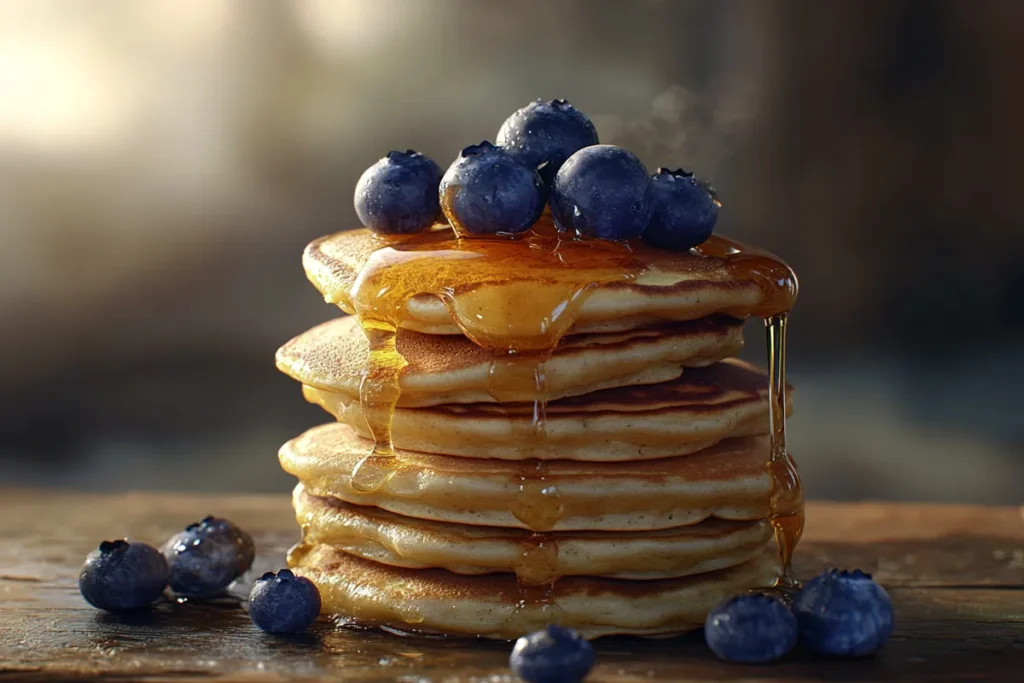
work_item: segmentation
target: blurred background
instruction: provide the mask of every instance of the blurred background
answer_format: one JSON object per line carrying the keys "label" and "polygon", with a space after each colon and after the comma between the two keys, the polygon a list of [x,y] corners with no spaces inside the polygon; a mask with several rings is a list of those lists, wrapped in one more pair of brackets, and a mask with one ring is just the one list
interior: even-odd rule
{"label": "blurred background", "polygon": [[[336,313],[304,279],[301,248],[317,235],[356,226],[351,194],[359,173],[390,149],[417,148],[446,165],[462,146],[492,138],[504,117],[534,98],[565,97],[593,118],[603,141],[630,147],[650,166],[686,167],[715,182],[725,204],[717,230],[783,254],[801,277],[801,300],[792,316],[789,369],[799,392],[789,434],[811,497],[1024,503],[1024,201],[1022,163],[1024,5],[1015,2],[762,0],[684,1],[519,0],[505,3],[446,0],[109,0],[0,0],[0,485],[287,491],[292,483],[275,464],[279,443],[325,419],[272,364],[278,344]],[[762,332],[751,328],[747,356],[763,359]]]}

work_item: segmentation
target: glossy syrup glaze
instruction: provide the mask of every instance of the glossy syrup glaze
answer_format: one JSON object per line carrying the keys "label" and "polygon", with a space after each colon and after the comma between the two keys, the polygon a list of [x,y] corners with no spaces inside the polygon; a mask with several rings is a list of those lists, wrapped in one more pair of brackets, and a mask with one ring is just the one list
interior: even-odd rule
{"label": "glossy syrup glaze", "polygon": [[[439,226],[424,234],[379,242],[345,297],[370,341],[371,352],[360,387],[360,397],[374,449],[352,470],[352,487],[365,492],[381,488],[394,473],[391,422],[399,391],[399,378],[405,363],[395,346],[395,336],[414,296],[431,295],[442,301],[458,328],[473,342],[493,353],[487,390],[499,403],[513,394],[535,396],[531,426],[518,436],[521,440],[545,438],[544,363],[564,335],[571,330],[584,303],[600,287],[637,281],[648,271],[650,246],[561,237],[545,215],[531,231],[516,238],[457,238],[450,228]],[[765,463],[774,485],[771,519],[785,567],[803,528],[803,499],[799,478],[785,445],[785,321],[797,295],[797,282],[791,268],[772,254],[715,235],[692,251],[683,266],[701,274],[713,265],[725,280],[755,284],[759,293],[757,304],[723,312],[742,317],[752,315],[765,318],[768,337],[772,446]],[[549,608],[556,623],[558,608],[550,600],[559,550],[556,538],[550,531],[560,520],[563,508],[558,489],[542,461],[522,461],[512,514],[536,534],[522,544],[522,557],[515,570],[522,589],[521,604]]]}

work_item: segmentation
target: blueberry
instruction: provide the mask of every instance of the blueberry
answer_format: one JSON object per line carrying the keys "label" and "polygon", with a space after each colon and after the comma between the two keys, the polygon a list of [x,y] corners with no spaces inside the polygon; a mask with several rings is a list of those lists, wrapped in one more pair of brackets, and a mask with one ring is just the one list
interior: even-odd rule
{"label": "blueberry", "polygon": [[514,674],[528,683],[576,683],[583,680],[594,664],[595,652],[591,644],[574,630],[550,625],[543,630],[518,638],[510,657],[510,666]]}
{"label": "blueberry", "polygon": [[200,522],[191,524],[183,531],[170,538],[162,547],[162,551],[170,567],[169,587],[179,595],[190,597],[210,597],[220,594],[236,579],[250,568],[254,559],[255,549],[253,540],[248,534],[227,520],[208,516]]}
{"label": "blueberry", "polygon": [[545,199],[543,184],[537,172],[518,162],[503,149],[485,141],[465,148],[443,176],[440,188],[440,202],[445,215],[460,235],[513,234],[525,231],[533,225],[543,210]]}
{"label": "blueberry", "polygon": [[275,575],[272,571],[265,573],[254,583],[249,598],[249,614],[253,622],[261,629],[270,633],[294,633],[308,628],[318,616],[321,606],[321,597],[316,585],[307,578],[295,576],[289,569],[283,569]]}
{"label": "blueberry", "polygon": [[546,186],[550,187],[557,172],[568,158],[578,150],[600,143],[593,123],[564,99],[558,99],[547,102],[538,99],[513,113],[502,125],[497,135],[496,142],[522,163],[538,170]]}
{"label": "blueberry", "polygon": [[412,149],[405,152],[393,151],[366,170],[357,183],[354,197],[355,209],[361,222],[373,232],[381,234],[410,234],[420,232],[430,227],[439,217],[438,188],[442,171],[436,162]]}
{"label": "blueberry", "polygon": [[693,175],[680,169],[674,170],[659,168],[652,181],[654,191],[653,210],[649,223],[643,234],[643,241],[660,248],[685,250],[703,243],[711,236],[718,216],[718,208],[709,185],[696,180]]}
{"label": "blueberry", "polygon": [[891,635],[894,623],[894,613],[889,594],[867,574],[859,570],[849,571],[831,570],[807,582],[794,598],[793,611],[797,620],[802,643],[812,652],[827,655],[864,656],[877,652]]}
{"label": "blueberry", "polygon": [[147,544],[120,540],[102,542],[98,549],[88,555],[79,577],[79,588],[84,598],[96,608],[111,611],[136,609],[148,606],[160,597],[168,581],[169,569],[165,558],[158,550]]}
{"label": "blueberry", "polygon": [[579,150],[567,160],[556,176],[551,196],[551,207],[554,218],[560,229],[604,239],[619,240],[637,238],[648,224],[653,207],[653,193],[651,181],[644,166],[636,156],[624,149],[610,145],[596,145]]}
{"label": "blueberry", "polygon": [[715,607],[705,620],[705,639],[710,649],[721,659],[728,661],[751,663],[767,662],[780,658],[792,650],[797,641],[797,623],[792,613],[779,601],[769,596],[758,594],[746,594],[729,599]]}

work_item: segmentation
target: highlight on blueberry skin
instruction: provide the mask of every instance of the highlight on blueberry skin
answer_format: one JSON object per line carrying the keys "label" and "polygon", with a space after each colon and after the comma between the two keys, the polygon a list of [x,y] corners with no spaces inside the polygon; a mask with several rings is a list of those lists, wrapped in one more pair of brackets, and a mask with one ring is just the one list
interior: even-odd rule
{"label": "highlight on blueberry skin", "polygon": [[147,607],[160,598],[169,579],[169,567],[163,555],[156,548],[143,543],[116,540],[102,542],[97,549],[88,555],[79,576],[79,589],[85,600],[95,607],[107,611],[133,610]]}
{"label": "highlight on blueberry skin", "polygon": [[882,647],[892,633],[894,625],[894,612],[890,596],[870,575],[861,571],[830,570],[805,583],[794,599],[793,612],[797,620],[801,641],[808,650],[818,654],[856,657],[874,654]]}
{"label": "highlight on blueberry skin", "polygon": [[428,229],[440,216],[438,192],[442,171],[436,162],[414,150],[390,152],[363,173],[356,185],[354,197],[355,210],[362,224],[375,233],[393,235],[418,233]]}
{"label": "highlight on blueberry skin", "polygon": [[642,236],[645,242],[659,248],[679,250],[687,250],[704,242],[712,235],[718,216],[718,206],[708,186],[697,181],[692,174],[680,169],[674,170],[659,168],[652,177],[653,195],[653,209],[650,221]]}
{"label": "highlight on blueberry skin", "polygon": [[563,98],[549,101],[537,100],[516,111],[502,124],[496,138],[496,143],[525,165],[537,169],[546,186],[550,187],[559,169],[572,154],[585,147],[599,144],[598,134],[592,122]]}
{"label": "highlight on blueberry skin", "polygon": [[576,631],[558,626],[550,625],[543,630],[519,638],[515,644],[510,657],[510,668],[515,675],[528,683],[577,683],[583,680],[594,665],[595,653],[592,645]]}
{"label": "highlight on blueberry skin", "polygon": [[249,612],[251,620],[263,631],[276,634],[293,633],[305,630],[316,620],[321,608],[321,596],[315,584],[308,579],[296,576],[289,569],[283,569],[275,575],[272,571],[265,573],[254,584],[249,595]]}
{"label": "highlight on blueberry skin", "polygon": [[579,150],[569,158],[556,175],[550,199],[553,217],[560,230],[608,240],[624,240],[638,238],[647,226],[653,209],[653,189],[651,180],[642,162],[628,150],[612,145],[596,145]]}
{"label": "highlight on blueberry skin", "polygon": [[779,659],[791,651],[797,642],[798,632],[797,622],[790,610],[778,600],[762,594],[746,594],[729,599],[715,607],[709,614],[705,623],[705,641],[716,656],[726,661],[746,663],[763,663]]}
{"label": "highlight on blueberry skin", "polygon": [[536,171],[520,163],[503,149],[486,141],[466,147],[448,169],[442,178],[439,193],[442,210],[459,236],[504,234],[511,235],[526,231],[536,222],[544,208],[545,198],[544,185]]}
{"label": "highlight on blueberry skin", "polygon": [[172,591],[181,596],[197,598],[213,597],[224,592],[228,586],[251,567],[255,554],[254,542],[248,534],[228,520],[208,516],[199,522],[191,524],[184,530],[170,538],[161,549],[170,568],[170,577],[168,583]]}

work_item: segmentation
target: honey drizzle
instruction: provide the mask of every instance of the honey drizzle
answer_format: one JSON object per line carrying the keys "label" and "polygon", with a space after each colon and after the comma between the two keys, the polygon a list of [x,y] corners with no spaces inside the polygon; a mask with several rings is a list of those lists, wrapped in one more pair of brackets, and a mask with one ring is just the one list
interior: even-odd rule
{"label": "honey drizzle", "polygon": [[792,584],[789,574],[790,563],[793,551],[802,533],[804,521],[804,499],[797,468],[787,448],[786,441],[786,338],[787,314],[783,313],[765,318],[769,372],[769,397],[770,449],[767,467],[773,483],[770,520],[775,532],[776,541],[778,545],[783,573],[778,582],[779,587],[785,588]]}
{"label": "honey drizzle", "polygon": [[[351,486],[363,492],[380,490],[394,473],[390,423],[400,392],[401,373],[406,364],[396,347],[396,334],[410,301],[418,295],[433,295],[443,302],[457,326],[470,340],[493,353],[487,390],[500,402],[517,393],[534,396],[534,414],[528,439],[542,439],[546,422],[544,362],[574,323],[579,309],[593,290],[603,283],[634,280],[645,268],[628,246],[601,241],[562,240],[547,217],[523,238],[459,238],[446,228],[382,243],[362,267],[347,298],[369,340],[370,357],[360,385],[360,400],[373,442],[373,451],[360,461],[351,474]],[[537,488],[524,483],[524,492]],[[544,501],[553,497],[546,490]]]}
{"label": "honey drizzle", "polygon": [[[442,300],[455,323],[469,339],[492,353],[487,390],[501,404],[524,395],[533,396],[533,417],[529,429],[518,435],[524,442],[544,440],[546,427],[544,363],[570,328],[590,293],[602,284],[631,281],[645,271],[644,246],[560,238],[545,215],[530,233],[519,239],[458,239],[448,228],[380,244],[361,269],[347,301],[367,335],[371,351],[360,387],[360,399],[374,448],[352,471],[352,487],[369,492],[383,487],[395,471],[390,427],[406,363],[396,347],[396,334],[412,298],[426,293]],[[773,482],[770,518],[784,568],[779,585],[787,583],[789,561],[803,528],[803,500],[799,478],[785,445],[785,349],[786,315],[799,291],[792,269],[771,254],[715,235],[691,253],[722,261],[733,278],[756,283],[762,294],[759,304],[721,313],[764,318],[768,340],[771,449],[766,465]],[[544,461],[524,461],[519,474],[517,502],[510,512],[533,533],[521,546],[515,569],[520,597],[506,624],[512,632],[523,618],[523,610],[539,606],[549,623],[559,623],[561,613],[552,596],[558,573],[559,544],[551,532],[564,513],[561,498]]]}
{"label": "honey drizzle", "polygon": [[369,343],[369,356],[360,384],[360,402],[374,443],[372,452],[358,462],[351,472],[351,484],[357,491],[370,492],[382,489],[394,474],[393,462],[394,452],[391,434],[391,427],[394,411],[400,395],[400,375],[407,364],[397,349],[396,339],[397,327],[390,322],[369,319],[360,321]]}

